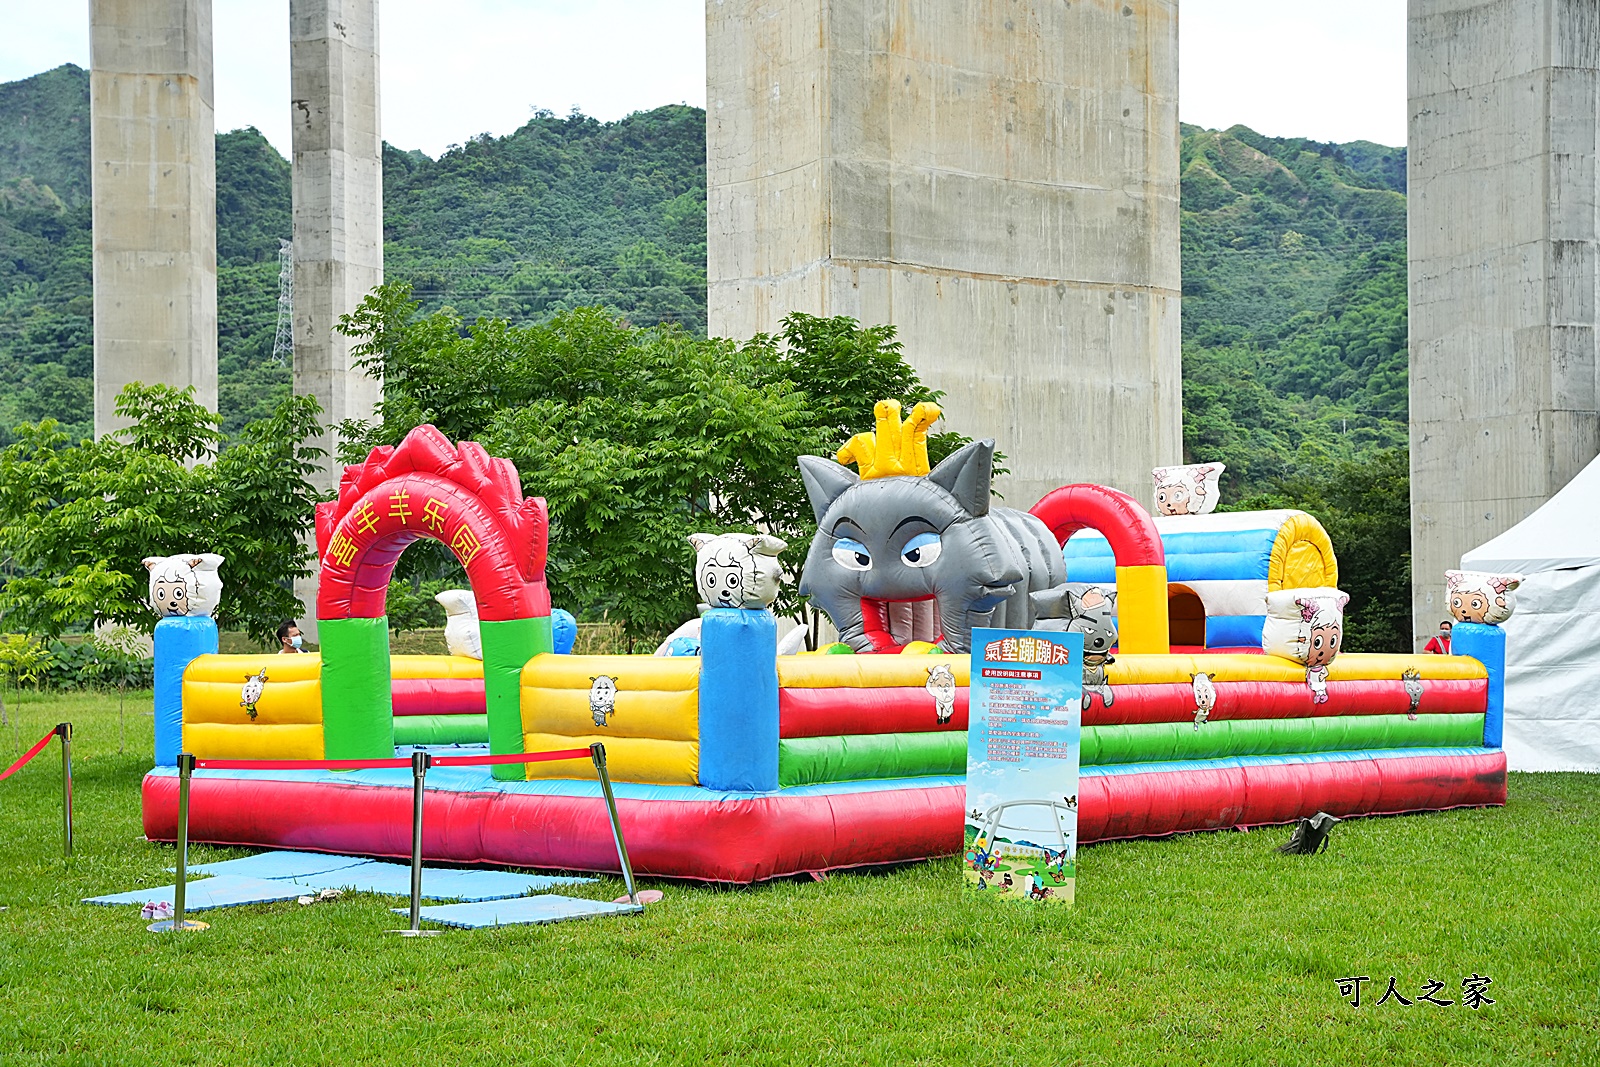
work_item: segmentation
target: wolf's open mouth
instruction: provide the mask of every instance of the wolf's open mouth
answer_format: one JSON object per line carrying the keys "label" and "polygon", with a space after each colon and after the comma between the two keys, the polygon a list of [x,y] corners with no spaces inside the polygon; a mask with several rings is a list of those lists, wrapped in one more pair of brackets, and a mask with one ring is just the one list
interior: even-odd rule
{"label": "wolf's open mouth", "polygon": [[943,638],[943,628],[936,599],[930,596],[909,600],[878,600],[862,597],[861,604],[864,632],[877,651],[892,652],[913,641],[936,643]]}

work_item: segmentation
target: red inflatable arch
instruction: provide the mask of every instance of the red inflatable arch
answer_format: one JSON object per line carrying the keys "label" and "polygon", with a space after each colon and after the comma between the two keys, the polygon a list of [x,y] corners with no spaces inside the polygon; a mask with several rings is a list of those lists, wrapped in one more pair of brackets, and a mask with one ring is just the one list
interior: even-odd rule
{"label": "red inflatable arch", "polygon": [[1104,535],[1110,544],[1118,567],[1143,566],[1164,566],[1164,547],[1153,520],[1147,511],[1132,497],[1115,489],[1094,484],[1075,484],[1052,490],[1031,509],[1031,513],[1046,523],[1061,546],[1078,530],[1092,529]]}
{"label": "red inflatable arch", "polygon": [[523,498],[516,468],[508,460],[490,457],[479,444],[464,441],[458,449],[433,426],[424,424],[410,432],[399,446],[375,448],[363,464],[346,467],[337,500],[317,505],[316,534],[322,573],[317,605],[318,620],[382,617],[392,569],[405,548],[419,538],[433,538],[450,547],[466,569],[483,621],[499,621],[549,616],[550,604],[546,582],[547,516],[543,498]]}
{"label": "red inflatable arch", "polygon": [[[450,547],[464,566],[478,606],[486,708],[491,752],[505,754],[523,750],[518,676],[530,657],[551,650],[549,597],[545,574],[548,526],[544,499],[522,497],[519,475],[508,460],[490,457],[476,442],[454,445],[431,425],[413,429],[397,447],[374,449],[363,464],[346,467],[337,500],[316,507],[316,535],[322,570],[317,606],[321,652],[322,725],[327,758],[369,758],[393,753],[392,710],[386,596],[394,566],[404,549],[420,538],[432,538]],[[518,767],[496,766],[496,777],[516,777]]]}
{"label": "red inflatable arch", "polygon": [[1049,492],[1030,512],[1044,522],[1062,546],[1077,531],[1090,527],[1106,537],[1115,556],[1120,650],[1126,653],[1168,653],[1170,641],[1164,547],[1151,515],[1131,497],[1117,490],[1094,484],[1073,484]]}

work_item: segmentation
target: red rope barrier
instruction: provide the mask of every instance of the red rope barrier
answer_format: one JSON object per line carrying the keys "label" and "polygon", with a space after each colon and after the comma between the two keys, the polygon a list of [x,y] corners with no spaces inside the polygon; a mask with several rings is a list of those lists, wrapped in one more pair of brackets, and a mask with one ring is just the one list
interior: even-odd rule
{"label": "red rope barrier", "polygon": [[[264,760],[196,759],[195,769],[290,770],[408,768],[412,765],[409,757],[383,759],[307,760]],[[430,761],[433,766],[515,764],[574,759],[589,759],[592,753],[586,748],[520,754],[488,755],[436,756]],[[42,741],[22,762],[26,762],[46,742]]]}
{"label": "red rope barrier", "polygon": [[57,736],[58,730],[55,726],[43,737],[19,759],[3,772],[0,772],[0,782],[13,775],[42,751],[53,737]]}
{"label": "red rope barrier", "polygon": [[405,768],[412,766],[409,758],[389,758],[385,759],[306,760],[258,760],[196,759],[195,769],[253,769],[290,770]]}
{"label": "red rope barrier", "polygon": [[476,755],[454,756],[434,756],[431,762],[435,766],[509,764],[525,764],[529,763],[573,759],[590,759],[591,753],[587,747],[578,749],[558,750],[536,753],[481,756]]}

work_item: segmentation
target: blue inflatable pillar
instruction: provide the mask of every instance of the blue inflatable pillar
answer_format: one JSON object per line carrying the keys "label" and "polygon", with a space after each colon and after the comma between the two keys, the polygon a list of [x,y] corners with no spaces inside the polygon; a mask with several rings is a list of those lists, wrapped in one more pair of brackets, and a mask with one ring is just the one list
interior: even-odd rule
{"label": "blue inflatable pillar", "polygon": [[1506,651],[1506,636],[1500,626],[1476,623],[1458,622],[1453,628],[1451,638],[1451,652],[1455,655],[1470,656],[1478,660],[1486,667],[1488,674],[1488,699],[1485,718],[1484,743],[1485,747],[1498,748],[1502,746],[1504,709],[1504,682]]}
{"label": "blue inflatable pillar", "polygon": [[209,617],[172,616],[161,619],[155,627],[153,641],[154,677],[155,765],[174,766],[182,747],[182,683],[185,670],[197,656],[218,653],[219,637],[216,621]]}
{"label": "blue inflatable pillar", "polygon": [[702,615],[699,691],[699,781],[703,787],[716,790],[765,792],[778,790],[779,709],[776,664],[776,620],[769,610],[713,609]]}

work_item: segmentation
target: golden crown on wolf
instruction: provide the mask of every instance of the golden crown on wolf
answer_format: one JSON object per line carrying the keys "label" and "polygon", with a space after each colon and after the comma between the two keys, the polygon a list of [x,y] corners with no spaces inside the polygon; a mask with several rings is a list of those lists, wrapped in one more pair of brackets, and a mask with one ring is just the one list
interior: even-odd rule
{"label": "golden crown on wolf", "polygon": [[894,399],[879,401],[874,408],[876,432],[855,434],[835,455],[840,464],[855,463],[862,480],[896,476],[923,476],[930,472],[927,444],[928,429],[942,414],[940,407],[932,402],[920,402],[913,407],[908,418],[901,421],[901,404]]}

